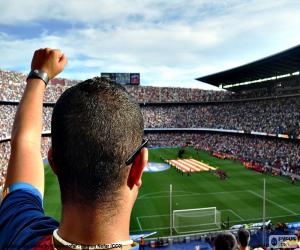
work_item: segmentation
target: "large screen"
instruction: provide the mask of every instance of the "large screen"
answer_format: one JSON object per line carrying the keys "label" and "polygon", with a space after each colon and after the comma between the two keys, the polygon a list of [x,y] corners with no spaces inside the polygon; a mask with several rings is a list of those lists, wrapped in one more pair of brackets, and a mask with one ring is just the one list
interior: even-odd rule
{"label": "large screen", "polygon": [[102,78],[103,77],[106,77],[117,83],[121,84],[134,85],[139,85],[140,83],[140,73],[101,73]]}

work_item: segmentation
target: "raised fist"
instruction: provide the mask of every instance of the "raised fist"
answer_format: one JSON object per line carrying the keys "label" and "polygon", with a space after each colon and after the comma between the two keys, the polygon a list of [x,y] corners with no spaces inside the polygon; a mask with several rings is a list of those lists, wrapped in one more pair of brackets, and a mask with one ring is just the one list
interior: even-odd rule
{"label": "raised fist", "polygon": [[41,70],[48,74],[49,79],[52,79],[61,72],[62,72],[64,68],[67,63],[67,59],[66,57],[60,50],[56,49],[44,48],[46,49],[40,49],[35,51],[32,61],[31,66],[31,70],[35,70],[36,69]]}

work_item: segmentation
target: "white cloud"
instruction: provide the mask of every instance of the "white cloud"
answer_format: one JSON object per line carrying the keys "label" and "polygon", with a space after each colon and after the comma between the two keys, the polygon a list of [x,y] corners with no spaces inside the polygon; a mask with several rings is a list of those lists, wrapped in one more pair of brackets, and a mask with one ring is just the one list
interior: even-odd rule
{"label": "white cloud", "polygon": [[44,21],[64,22],[69,24],[68,28],[63,30],[58,27],[45,27],[44,32],[32,38],[18,38],[18,34],[6,34],[0,30],[0,67],[8,69],[21,69],[27,72],[32,53],[35,49],[43,47],[59,47],[69,56],[69,66],[62,76],[83,79],[105,71],[120,72],[140,72],[144,83],[176,86],[196,86],[193,80],[197,77],[234,67],[293,46],[299,43],[300,35],[297,31],[300,24],[300,2],[283,0],[273,1],[261,0],[243,1],[239,0],[229,1],[198,1],[194,0],[188,1],[179,0],[165,1],[161,0],[153,1],[148,0],[144,1],[139,0],[131,1],[120,0],[102,1],[62,1],[54,0],[40,1],[32,0],[22,1],[14,0],[8,1],[0,0],[0,29],[3,24],[11,26],[12,30],[19,25],[43,25]]}

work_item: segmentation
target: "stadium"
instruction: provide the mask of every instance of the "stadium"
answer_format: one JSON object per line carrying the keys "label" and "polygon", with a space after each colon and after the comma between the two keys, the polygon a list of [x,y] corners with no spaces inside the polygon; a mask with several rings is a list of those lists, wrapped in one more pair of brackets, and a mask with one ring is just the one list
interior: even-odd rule
{"label": "stadium", "polygon": [[[140,104],[145,123],[145,138],[149,139],[149,163],[143,177],[143,184],[131,218],[131,234],[149,236],[146,240],[147,247],[153,247],[172,245],[174,249],[191,249],[197,245],[201,245],[201,249],[212,249],[212,241],[218,231],[225,230],[235,231],[242,225],[251,231],[251,246],[256,247],[268,244],[270,235],[283,234],[294,234],[296,230],[300,230],[300,103],[300,45],[256,61],[221,72],[197,78],[200,81],[221,87],[224,91],[179,88],[124,85],[132,98]],[[26,75],[16,72],[0,70],[0,184],[3,188],[10,152],[10,137],[14,116],[26,82]],[[51,143],[50,137],[51,115],[55,102],[64,90],[78,82],[66,79],[53,79],[47,88],[44,100],[44,120],[42,140],[42,155],[45,160],[46,186],[44,203],[46,214],[59,219],[61,209],[58,184],[47,163],[47,152]]]}

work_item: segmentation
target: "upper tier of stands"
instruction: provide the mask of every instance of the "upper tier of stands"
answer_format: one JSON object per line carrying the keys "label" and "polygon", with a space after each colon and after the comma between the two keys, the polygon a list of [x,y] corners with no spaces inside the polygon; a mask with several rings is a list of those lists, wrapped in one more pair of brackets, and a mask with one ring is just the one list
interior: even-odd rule
{"label": "upper tier of stands", "polygon": [[[276,135],[277,134],[283,134],[295,137],[300,136],[300,109],[299,78],[292,77],[283,84],[284,89],[278,81],[277,88],[250,91],[235,93],[224,91],[210,91],[198,89],[172,88],[145,87],[137,86],[125,86],[127,90],[134,100],[141,103],[145,122],[145,128],[205,128],[239,130],[247,132],[253,131]],[[17,104],[20,99],[25,86],[26,75],[20,73],[8,71],[0,71],[0,103],[4,104],[0,106],[0,126],[1,130],[0,139],[7,138],[10,134],[16,107],[8,103]],[[44,131],[50,131],[50,119],[52,111],[51,107],[64,90],[77,82],[64,79],[54,79],[48,86],[46,91],[44,103],[48,103],[48,107],[44,107]]]}
{"label": "upper tier of stands", "polygon": [[[244,91],[237,93],[226,91],[218,91],[184,88],[161,87],[141,86],[124,86],[136,102],[143,103],[172,103],[217,102],[239,100],[254,98],[261,98],[278,96],[293,95],[300,94],[299,77],[288,79],[279,79],[275,81],[277,83],[271,88],[263,88],[258,90]],[[0,70],[0,101],[13,101],[18,102],[20,99],[25,87],[26,79],[26,75],[21,73],[10,71]],[[47,88],[44,100],[45,103],[55,103],[58,98],[64,90],[78,82],[74,80],[60,79],[53,79]],[[281,84],[284,80],[284,85]]]}

